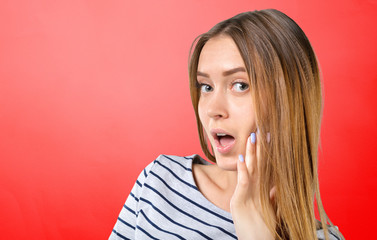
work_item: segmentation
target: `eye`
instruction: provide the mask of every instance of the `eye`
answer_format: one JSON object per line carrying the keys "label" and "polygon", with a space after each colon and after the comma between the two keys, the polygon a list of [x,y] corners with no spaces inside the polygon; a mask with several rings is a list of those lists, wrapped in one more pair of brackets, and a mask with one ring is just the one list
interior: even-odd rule
{"label": "eye", "polygon": [[235,84],[234,82],[232,89],[236,91],[237,92],[242,92],[246,91],[249,87],[250,86],[246,83],[242,82],[236,82]]}
{"label": "eye", "polygon": [[209,85],[205,84],[200,84],[200,88],[201,92],[205,93],[210,92],[214,89]]}

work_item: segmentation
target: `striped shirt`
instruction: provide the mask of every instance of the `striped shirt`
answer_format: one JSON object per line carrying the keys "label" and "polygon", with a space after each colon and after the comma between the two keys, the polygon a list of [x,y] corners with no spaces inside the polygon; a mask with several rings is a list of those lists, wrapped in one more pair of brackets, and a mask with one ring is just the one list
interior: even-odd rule
{"label": "striped shirt", "polygon": [[[210,164],[196,154],[188,157],[161,155],[145,168],[139,176],[119,215],[118,219],[110,236],[109,240],[132,239],[232,239],[237,239],[232,217],[230,213],[216,206],[204,197],[198,189],[193,178],[192,167],[192,163],[205,164]],[[321,236],[320,231],[317,236]]]}

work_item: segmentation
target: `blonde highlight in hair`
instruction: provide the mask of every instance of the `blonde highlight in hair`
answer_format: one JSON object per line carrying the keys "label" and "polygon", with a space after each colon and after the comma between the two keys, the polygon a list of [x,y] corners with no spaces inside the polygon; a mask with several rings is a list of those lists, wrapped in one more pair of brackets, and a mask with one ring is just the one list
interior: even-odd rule
{"label": "blonde highlight in hair", "polygon": [[[195,40],[191,49],[189,64],[190,92],[195,113],[201,146],[206,157],[212,161],[216,162],[215,156],[211,154],[198,112],[198,105],[200,93],[197,87],[197,69],[201,50],[209,39],[221,35],[231,36],[237,46],[245,64],[249,78],[255,109],[256,123],[260,132],[258,136],[262,161],[259,167],[260,179],[269,179],[260,185],[261,200],[264,216],[268,216],[269,209],[269,191],[275,185],[277,190],[275,198],[276,206],[276,230],[271,227],[275,225],[269,216],[265,220],[275,234],[277,239],[317,239],[316,230],[319,224],[315,219],[314,206],[315,199],[325,235],[328,240],[328,224],[333,225],[325,213],[320,197],[317,166],[322,108],[321,86],[319,69],[316,57],[308,39],[299,26],[290,18],[280,11],[270,9],[259,11],[242,13],[217,24],[206,33],[202,34]],[[267,145],[267,132],[271,137]]]}

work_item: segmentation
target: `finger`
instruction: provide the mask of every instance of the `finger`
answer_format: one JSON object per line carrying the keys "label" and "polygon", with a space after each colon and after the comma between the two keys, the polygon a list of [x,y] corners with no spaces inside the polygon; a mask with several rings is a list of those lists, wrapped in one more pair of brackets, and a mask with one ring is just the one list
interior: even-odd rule
{"label": "finger", "polygon": [[[256,167],[259,167],[259,164],[261,160],[260,156],[261,146],[260,148],[261,141],[258,140],[262,139],[260,137],[260,133],[259,128],[257,128],[256,135],[256,140],[257,140],[255,144],[255,148],[256,148],[255,152],[256,158]],[[258,168],[255,169],[258,170]]]}
{"label": "finger", "polygon": [[256,147],[256,142],[257,134],[253,132],[249,137],[247,141],[246,152],[246,165],[248,170],[249,176],[254,178],[256,173],[257,167]]}
{"label": "finger", "polygon": [[243,155],[239,155],[239,160],[237,163],[237,171],[238,175],[237,180],[237,184],[233,197],[235,201],[240,201],[244,200],[248,197],[249,177],[245,161]]}
{"label": "finger", "polygon": [[258,151],[257,145],[258,141],[257,136],[260,134],[255,133],[251,133],[250,137],[248,139],[246,153],[246,160],[245,160],[247,164],[250,182],[251,186],[250,185],[251,191],[251,196],[255,205],[256,205],[258,209],[260,205],[259,184],[260,180],[259,181],[258,164],[258,159],[257,155]]}

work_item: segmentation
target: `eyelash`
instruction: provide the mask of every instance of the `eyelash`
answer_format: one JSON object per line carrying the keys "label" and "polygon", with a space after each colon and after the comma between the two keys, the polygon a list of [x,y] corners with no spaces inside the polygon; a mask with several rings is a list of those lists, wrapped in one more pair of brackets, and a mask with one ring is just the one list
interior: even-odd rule
{"label": "eyelash", "polygon": [[[248,88],[249,90],[249,84],[241,81],[237,81],[239,82],[233,82],[232,85],[232,90],[236,84],[241,84],[245,87],[247,88],[245,89],[240,91],[240,92],[243,91],[242,92],[247,90]],[[196,88],[197,88],[202,92],[204,91],[201,91],[204,85],[205,86],[209,86],[212,90],[213,88],[208,84],[207,84],[196,82]]]}
{"label": "eyelash", "polygon": [[212,88],[211,89],[213,88],[208,84],[200,83],[196,82],[196,87],[202,92],[203,92],[202,89],[204,86],[208,86]]}
{"label": "eyelash", "polygon": [[249,84],[244,82],[235,82],[232,84],[232,89],[236,84],[240,84],[247,87],[245,88],[247,89],[242,90],[245,91],[248,89],[249,89]]}

